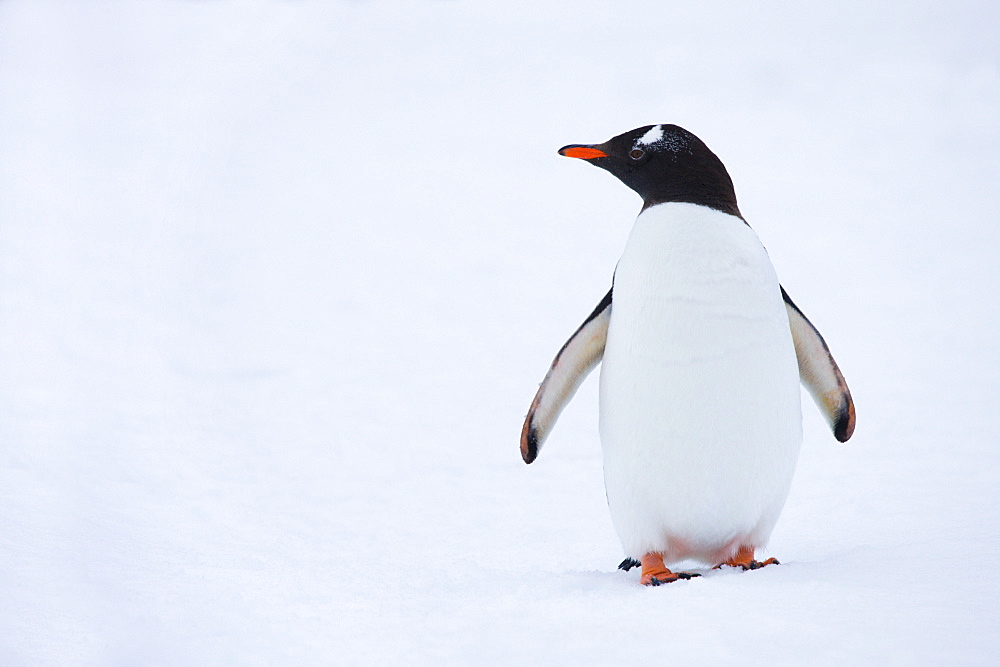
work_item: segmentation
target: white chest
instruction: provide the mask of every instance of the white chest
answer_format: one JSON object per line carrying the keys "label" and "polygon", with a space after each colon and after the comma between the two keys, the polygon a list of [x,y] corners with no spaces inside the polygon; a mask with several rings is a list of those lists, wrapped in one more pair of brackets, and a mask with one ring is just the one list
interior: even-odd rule
{"label": "white chest", "polygon": [[712,545],[737,533],[770,532],[789,487],[801,437],[798,373],[788,321],[775,272],[755,233],[740,219],[699,205],[670,203],[653,206],[638,217],[616,271],[612,310],[601,376],[601,428],[609,506],[627,550],[668,550],[664,542]]}
{"label": "white chest", "polygon": [[703,357],[729,354],[767,340],[774,333],[790,351],[791,340],[777,279],[767,254],[753,230],[738,218],[694,204],[662,204],[645,211],[637,220],[616,270],[612,322],[616,335],[636,346],[648,341],[648,356],[683,363]]}

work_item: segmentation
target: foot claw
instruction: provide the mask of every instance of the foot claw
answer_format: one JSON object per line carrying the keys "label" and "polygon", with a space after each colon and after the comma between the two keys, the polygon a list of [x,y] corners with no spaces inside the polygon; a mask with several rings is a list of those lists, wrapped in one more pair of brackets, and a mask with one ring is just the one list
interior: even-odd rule
{"label": "foot claw", "polygon": [[677,572],[668,572],[651,577],[647,580],[641,581],[644,585],[651,586],[658,586],[674,582],[680,580],[688,580],[703,576],[699,573]]}
{"label": "foot claw", "polygon": [[679,579],[689,579],[702,575],[685,572],[674,572],[665,567],[661,553],[651,552],[643,556],[642,560],[637,564],[642,566],[642,574],[639,582],[644,585],[657,586],[667,583],[673,582]]}
{"label": "foot claw", "polygon": [[748,570],[754,570],[762,568],[768,565],[776,565],[781,563],[777,559],[772,557],[762,562],[757,561],[754,559],[747,561],[731,561],[719,564],[712,569],[720,569],[724,566],[737,567],[745,571]]}
{"label": "foot claw", "polygon": [[619,564],[618,569],[625,571],[628,571],[633,568],[641,566],[641,562],[632,558],[627,558]]}
{"label": "foot claw", "polygon": [[649,576],[644,576],[639,580],[643,585],[652,586],[659,586],[677,581],[679,577],[674,573],[668,571]]}

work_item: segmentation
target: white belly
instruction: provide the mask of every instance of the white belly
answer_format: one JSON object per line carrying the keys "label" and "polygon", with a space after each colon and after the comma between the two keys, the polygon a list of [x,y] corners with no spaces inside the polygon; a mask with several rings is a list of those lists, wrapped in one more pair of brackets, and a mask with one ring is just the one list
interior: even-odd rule
{"label": "white belly", "polygon": [[649,552],[662,552],[668,562],[689,558],[721,563],[740,545],[759,547],[766,543],[788,493],[801,441],[801,411],[797,365],[788,320],[774,270],[755,233],[740,219],[699,205],[671,203],[653,206],[638,217],[616,271],[611,315],[600,381],[600,423],[608,501],[614,524],[628,556],[638,558]]}

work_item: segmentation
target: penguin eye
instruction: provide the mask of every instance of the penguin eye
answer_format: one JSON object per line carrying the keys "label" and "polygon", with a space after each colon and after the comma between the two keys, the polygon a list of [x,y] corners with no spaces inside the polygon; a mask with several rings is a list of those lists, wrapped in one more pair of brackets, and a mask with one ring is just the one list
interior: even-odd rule
{"label": "penguin eye", "polygon": [[629,157],[635,160],[639,160],[645,155],[645,151],[638,149],[634,149],[629,153]]}

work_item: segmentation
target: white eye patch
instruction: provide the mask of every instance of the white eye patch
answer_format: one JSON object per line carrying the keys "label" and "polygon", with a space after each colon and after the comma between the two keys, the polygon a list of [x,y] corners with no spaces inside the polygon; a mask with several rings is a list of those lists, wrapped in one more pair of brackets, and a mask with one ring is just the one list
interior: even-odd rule
{"label": "white eye patch", "polygon": [[668,134],[661,125],[655,125],[645,132],[633,145],[633,150],[651,150],[661,153],[692,153],[689,140],[685,135],[679,132],[672,131]]}
{"label": "white eye patch", "polygon": [[663,138],[663,132],[662,125],[655,125],[646,132],[636,143],[635,147],[646,146],[655,143]]}

